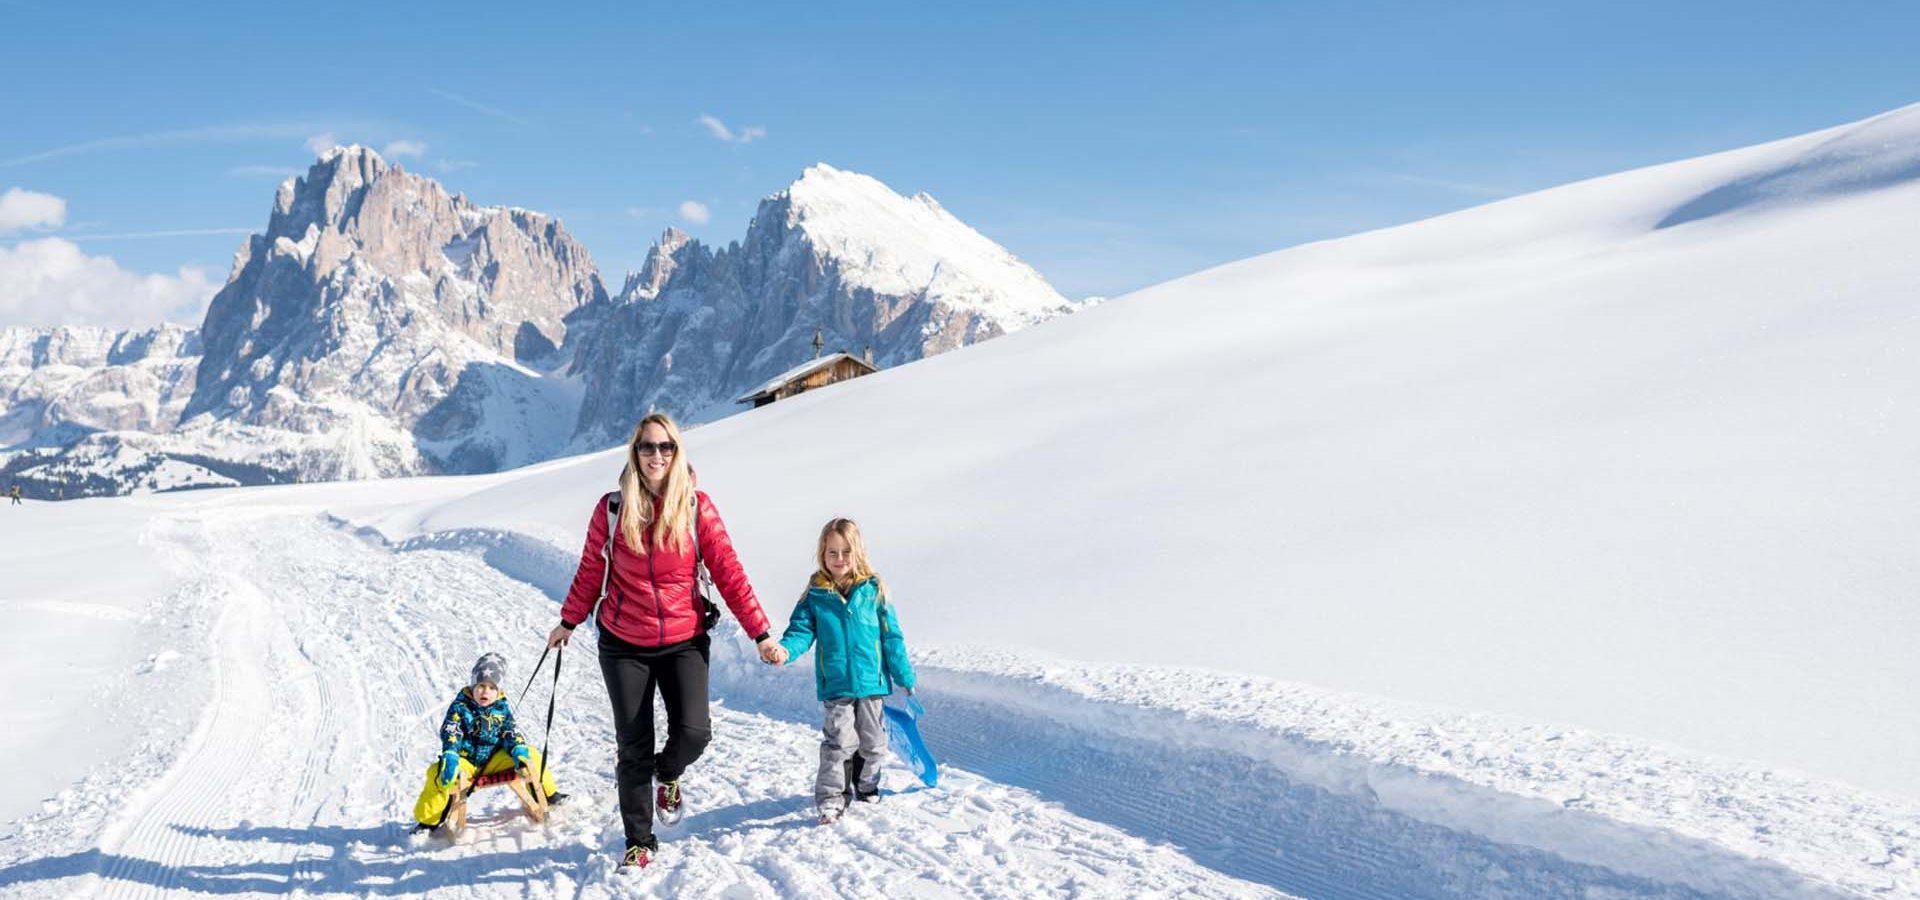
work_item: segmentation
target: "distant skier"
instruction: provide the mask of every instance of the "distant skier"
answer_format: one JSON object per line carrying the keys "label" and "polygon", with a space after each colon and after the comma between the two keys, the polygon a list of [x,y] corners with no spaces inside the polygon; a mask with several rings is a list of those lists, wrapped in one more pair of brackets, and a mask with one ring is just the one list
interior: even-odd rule
{"label": "distant skier", "polygon": [[852,519],[836,518],[822,527],[816,552],[817,569],[797,604],[781,640],[776,662],[791,663],[817,643],[815,671],[817,697],[823,704],[823,732],[814,795],[821,824],[829,824],[839,819],[851,800],[878,802],[880,765],[889,747],[882,701],[898,685],[911,695],[916,681],[895,610],[885,586],[870,564],[859,528]]}
{"label": "distant skier", "polygon": [[22,505],[22,492],[21,487],[17,484],[13,484],[10,489],[9,494],[11,501],[10,505]]}
{"label": "distant skier", "polygon": [[[630,438],[619,491],[595,500],[578,569],[561,611],[561,622],[548,635],[549,646],[564,646],[576,628],[591,618],[599,625],[598,658],[615,715],[618,795],[626,847],[620,866],[629,870],[647,865],[659,846],[653,828],[656,809],[665,825],[675,824],[685,812],[680,777],[705,750],[711,735],[708,681],[710,634],[720,615],[699,589],[703,564],[731,612],[768,662],[779,648],[712,499],[697,489],[678,426],[665,414],[650,414],[641,421]],[[667,711],[665,746],[655,748],[654,693],[658,688]]]}
{"label": "distant skier", "polygon": [[[462,689],[449,707],[440,729],[441,759],[427,768],[425,781],[413,813],[422,830],[441,824],[458,783],[472,780],[477,774],[493,774],[523,765],[531,771],[542,771],[540,754],[522,740],[500,685],[505,679],[505,661],[499,654],[488,652],[475,663],[468,687]],[[549,804],[558,804],[567,798],[558,792],[551,770],[543,771],[542,788]]]}

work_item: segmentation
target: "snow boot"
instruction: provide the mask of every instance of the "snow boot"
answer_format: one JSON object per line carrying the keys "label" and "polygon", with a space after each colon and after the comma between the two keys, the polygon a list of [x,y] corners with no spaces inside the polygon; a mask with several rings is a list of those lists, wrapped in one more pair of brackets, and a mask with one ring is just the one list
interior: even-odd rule
{"label": "snow boot", "polygon": [[657,850],[657,843],[650,845],[634,845],[627,848],[620,863],[618,868],[623,871],[637,871],[646,867],[651,862],[651,857]]}
{"label": "snow boot", "polygon": [[556,807],[566,802],[571,796],[566,793],[557,791],[546,796],[546,802],[549,807]]}
{"label": "snow boot", "polygon": [[876,803],[879,799],[879,793],[877,789],[871,792],[863,792],[859,790],[860,779],[865,766],[864,757],[857,752],[845,762],[846,788],[845,795],[849,806],[854,802]]}
{"label": "snow boot", "polygon": [[658,783],[656,790],[656,801],[657,817],[662,824],[668,826],[678,825],[684,815],[684,801],[677,778],[676,780]]}

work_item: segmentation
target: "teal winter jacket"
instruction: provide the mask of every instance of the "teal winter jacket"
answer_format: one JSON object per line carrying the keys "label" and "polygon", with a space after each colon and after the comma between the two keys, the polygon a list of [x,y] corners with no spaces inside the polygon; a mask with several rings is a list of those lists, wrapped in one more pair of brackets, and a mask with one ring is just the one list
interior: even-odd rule
{"label": "teal winter jacket", "polygon": [[814,664],[818,699],[823,702],[835,698],[885,696],[897,685],[911,691],[916,681],[892,602],[881,599],[875,579],[862,580],[845,597],[817,574],[796,606],[780,642],[787,652],[789,665],[817,644]]}

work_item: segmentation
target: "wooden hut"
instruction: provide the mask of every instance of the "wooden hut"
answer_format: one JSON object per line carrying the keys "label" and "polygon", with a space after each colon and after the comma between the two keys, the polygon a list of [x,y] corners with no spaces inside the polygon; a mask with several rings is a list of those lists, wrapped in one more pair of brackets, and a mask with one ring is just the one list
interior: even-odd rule
{"label": "wooden hut", "polygon": [[757,408],[806,391],[875,372],[877,368],[867,361],[847,353],[841,352],[812,360],[776,376],[752,391],[737,398],[736,403],[750,403]]}

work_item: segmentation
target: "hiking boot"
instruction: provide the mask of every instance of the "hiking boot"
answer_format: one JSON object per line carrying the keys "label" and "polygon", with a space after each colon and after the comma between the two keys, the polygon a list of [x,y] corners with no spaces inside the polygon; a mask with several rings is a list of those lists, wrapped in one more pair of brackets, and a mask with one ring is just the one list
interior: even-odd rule
{"label": "hiking boot", "polygon": [[856,798],[858,802],[871,804],[880,802],[881,796],[880,791],[877,789],[870,792],[858,792]]}
{"label": "hiking boot", "polygon": [[678,780],[658,783],[656,790],[656,807],[660,821],[667,825],[677,824],[682,818],[684,811],[683,799]]}

